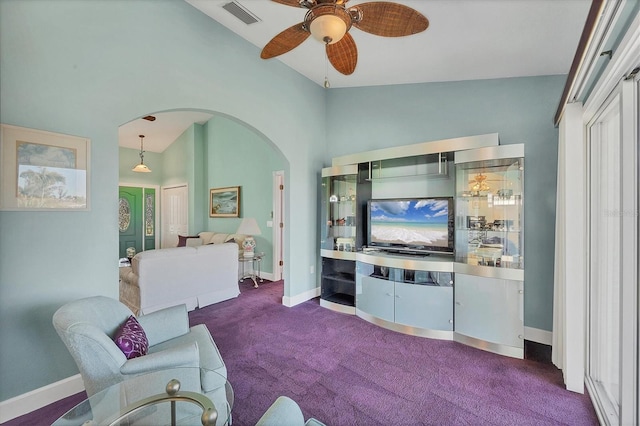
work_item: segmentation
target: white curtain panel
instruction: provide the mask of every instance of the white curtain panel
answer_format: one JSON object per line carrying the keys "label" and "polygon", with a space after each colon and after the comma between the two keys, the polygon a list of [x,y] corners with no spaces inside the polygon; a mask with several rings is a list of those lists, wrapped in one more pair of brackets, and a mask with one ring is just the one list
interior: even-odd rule
{"label": "white curtain panel", "polygon": [[584,142],[583,110],[581,102],[567,105],[562,119],[560,123],[558,161],[554,282],[554,306],[552,356],[552,362],[563,371],[566,389],[584,394],[585,350],[585,305],[586,283],[585,269],[586,261],[585,226],[586,204],[585,198],[586,190],[586,152]]}

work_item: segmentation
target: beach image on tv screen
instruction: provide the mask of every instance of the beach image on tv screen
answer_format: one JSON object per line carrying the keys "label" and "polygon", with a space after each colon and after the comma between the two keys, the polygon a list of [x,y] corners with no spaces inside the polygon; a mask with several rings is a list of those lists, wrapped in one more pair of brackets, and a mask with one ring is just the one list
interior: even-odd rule
{"label": "beach image on tv screen", "polygon": [[400,201],[376,201],[371,203],[371,214],[370,221],[371,241],[379,243],[400,244],[444,247],[448,246],[448,200],[426,199],[424,200]]}

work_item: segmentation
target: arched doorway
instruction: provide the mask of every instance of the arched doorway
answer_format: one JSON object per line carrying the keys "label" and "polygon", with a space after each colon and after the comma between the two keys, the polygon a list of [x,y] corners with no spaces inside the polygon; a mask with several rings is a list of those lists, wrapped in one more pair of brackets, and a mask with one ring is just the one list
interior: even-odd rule
{"label": "arched doorway", "polygon": [[[120,155],[119,180],[121,184],[159,187],[158,194],[162,194],[164,188],[185,185],[188,189],[186,233],[192,235],[205,231],[235,233],[242,219],[246,217],[254,217],[261,228],[261,235],[255,236],[259,251],[266,253],[261,268],[261,275],[268,280],[282,279],[282,266],[285,243],[282,230],[284,218],[284,190],[279,189],[284,180],[288,163],[281,151],[261,133],[247,124],[227,115],[209,111],[195,110],[173,110],[152,113],[123,124],[119,129],[119,146]],[[228,186],[241,186],[240,212],[238,218],[218,218],[209,216],[209,189]],[[144,162],[151,169],[152,173],[136,173],[131,170],[140,160],[140,134],[144,134]],[[163,241],[161,200],[155,202],[159,209],[158,235],[156,241]]]}

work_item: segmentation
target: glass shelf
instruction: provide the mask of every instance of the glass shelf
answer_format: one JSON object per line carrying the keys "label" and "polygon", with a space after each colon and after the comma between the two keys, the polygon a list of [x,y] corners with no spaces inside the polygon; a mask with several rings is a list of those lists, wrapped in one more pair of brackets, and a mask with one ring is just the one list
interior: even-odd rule
{"label": "glass shelf", "polygon": [[323,177],[322,184],[325,195],[326,210],[322,213],[326,215],[322,228],[321,249],[341,251],[356,251],[356,196],[357,174],[344,174],[346,175],[329,176]]}
{"label": "glass shelf", "polygon": [[321,305],[345,313],[355,314],[355,262],[356,252],[362,249],[365,236],[364,232],[365,226],[363,212],[367,201],[371,196],[371,183],[365,179],[369,174],[369,163],[362,164],[330,167],[322,169],[321,185],[320,234],[320,251],[322,258],[321,281]]}

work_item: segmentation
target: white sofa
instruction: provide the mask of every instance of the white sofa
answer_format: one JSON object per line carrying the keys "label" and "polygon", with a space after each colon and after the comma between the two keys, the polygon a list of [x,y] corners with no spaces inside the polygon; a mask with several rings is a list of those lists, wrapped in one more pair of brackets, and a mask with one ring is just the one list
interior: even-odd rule
{"label": "white sofa", "polygon": [[179,236],[179,246],[182,239],[185,246],[192,247],[210,244],[220,244],[224,243],[235,242],[240,250],[242,249],[242,243],[247,236],[243,234],[228,233],[212,231],[204,231],[194,236]]}
{"label": "white sofa", "polygon": [[[242,244],[247,235],[242,234],[228,233],[213,231],[204,231],[194,236],[178,237],[186,247],[195,247],[210,244],[237,243],[239,252],[243,251]],[[238,269],[238,280],[242,279],[244,274],[244,265],[239,264]]]}
{"label": "white sofa", "polygon": [[209,244],[191,247],[166,248],[141,252],[135,255],[130,268],[120,268],[120,301],[129,307],[135,314],[146,314],[174,305],[185,304],[189,311],[239,296],[238,276],[238,245],[234,243],[223,243],[221,244]]}

